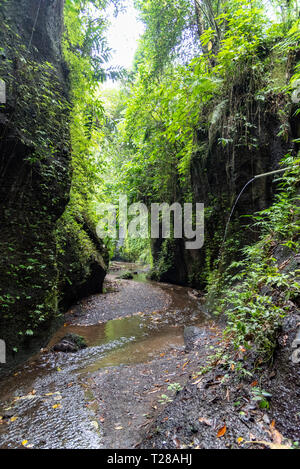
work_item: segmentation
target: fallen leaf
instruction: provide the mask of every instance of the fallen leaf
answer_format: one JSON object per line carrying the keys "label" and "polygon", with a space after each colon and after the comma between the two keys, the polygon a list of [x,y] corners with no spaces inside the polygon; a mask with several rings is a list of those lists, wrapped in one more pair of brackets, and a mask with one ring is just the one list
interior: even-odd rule
{"label": "fallen leaf", "polygon": [[13,422],[17,420],[18,418],[18,416],[14,416],[12,417],[11,417],[10,421]]}
{"label": "fallen leaf", "polygon": [[91,424],[96,430],[98,430],[99,426],[98,422],[96,421],[92,421]]}
{"label": "fallen leaf", "polygon": [[258,381],[254,380],[256,381],[254,381],[251,383],[251,387],[254,387],[258,385]]}
{"label": "fallen leaf", "polygon": [[62,407],[61,406],[61,404],[56,404],[52,406],[54,410],[55,409]]}
{"label": "fallen leaf", "polygon": [[117,426],[119,427],[115,427],[115,430],[121,430],[124,428],[121,426]]}
{"label": "fallen leaf", "polygon": [[23,400],[27,400],[34,399],[36,396],[37,395],[29,394],[27,396],[23,396],[18,399]]}
{"label": "fallen leaf", "polygon": [[218,439],[219,438],[224,436],[227,430],[227,428],[225,424],[221,429],[220,428],[217,434]]}
{"label": "fallen leaf", "polygon": [[196,385],[200,383],[202,380],[202,378],[201,378],[196,381],[197,382],[192,383],[192,385]]}
{"label": "fallen leaf", "polygon": [[23,446],[26,446],[28,442],[28,440],[23,440],[22,443]]}
{"label": "fallen leaf", "polygon": [[282,444],[283,437],[278,430],[275,429],[275,423],[274,421],[274,425],[270,424],[270,428],[272,437],[274,443],[280,445]]}
{"label": "fallen leaf", "polygon": [[240,437],[236,439],[238,440],[237,441],[238,445],[239,445],[245,440],[241,437]]}

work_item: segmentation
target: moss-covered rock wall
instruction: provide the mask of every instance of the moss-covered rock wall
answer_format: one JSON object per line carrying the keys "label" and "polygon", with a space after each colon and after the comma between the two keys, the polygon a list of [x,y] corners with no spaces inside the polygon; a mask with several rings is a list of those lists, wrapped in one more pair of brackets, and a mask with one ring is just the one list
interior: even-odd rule
{"label": "moss-covered rock wall", "polygon": [[239,200],[230,223],[225,248],[221,250],[227,221],[234,203],[244,186],[254,176],[280,168],[279,163],[286,154],[296,151],[295,139],[299,138],[299,116],[296,116],[289,96],[280,91],[287,83],[289,77],[299,58],[295,52],[288,57],[279,57],[270,51],[264,51],[261,62],[264,73],[253,72],[252,68],[246,68],[242,71],[237,70],[235,80],[228,82],[224,81],[222,88],[216,97],[199,110],[199,123],[194,135],[195,150],[192,157],[190,169],[191,186],[194,202],[205,203],[205,242],[202,250],[186,251],[182,240],[156,240],[152,247],[154,262],[154,278],[174,283],[187,284],[200,288],[204,288],[213,269],[221,265],[217,262],[223,250],[222,260],[223,268],[238,257],[238,251],[244,245],[257,239],[258,234],[255,230],[246,228],[250,221],[249,217],[244,218],[271,205],[276,188],[276,177],[272,176],[258,179],[250,185]]}
{"label": "moss-covered rock wall", "polygon": [[[106,267],[101,255],[105,250],[94,240],[84,223],[78,223],[63,215],[68,203],[72,176],[69,126],[68,71],[63,59],[61,48],[63,25],[63,0],[6,0],[0,2],[0,77],[6,84],[6,102],[0,105],[0,219],[1,223],[0,240],[0,338],[6,341],[8,367],[22,360],[45,342],[64,308],[83,295],[101,291]],[[80,244],[80,236],[89,245],[88,254]],[[76,263],[76,276],[72,273]]]}

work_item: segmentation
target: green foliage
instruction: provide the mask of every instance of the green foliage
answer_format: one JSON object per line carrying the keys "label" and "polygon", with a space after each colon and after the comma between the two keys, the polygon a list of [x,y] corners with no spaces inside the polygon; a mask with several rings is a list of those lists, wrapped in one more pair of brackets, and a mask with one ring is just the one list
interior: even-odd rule
{"label": "green foliage", "polygon": [[[54,65],[47,61],[39,61],[35,60],[17,32],[8,24],[4,21],[1,35],[5,45],[5,60],[0,60],[0,77],[6,81],[8,104],[13,109],[9,123],[14,129],[23,144],[34,149],[26,159],[32,165],[50,157],[54,157],[64,147],[69,147],[69,134],[68,130],[69,118],[68,111],[69,107],[62,81],[58,80],[57,70]],[[0,106],[5,111],[5,105]],[[40,173],[43,173],[43,166]]]}
{"label": "green foliage", "polygon": [[140,13],[140,16],[146,27],[146,31],[142,39],[140,46],[136,55],[136,68],[141,73],[143,73],[141,65],[146,62],[149,66],[149,70],[152,76],[159,74],[164,67],[179,55],[182,59],[186,61],[186,56],[190,56],[190,49],[195,46],[196,22],[195,12],[193,3],[188,0],[135,0],[135,5]]}
{"label": "green foliage", "polygon": [[165,239],[162,243],[159,253],[158,258],[155,263],[154,268],[150,275],[153,280],[159,280],[163,279],[165,273],[166,273],[175,265],[176,253],[176,240],[171,238],[169,239]]}
{"label": "green foliage", "polygon": [[163,394],[161,395],[161,399],[158,400],[159,403],[163,405],[166,404],[170,403],[174,400],[172,399],[168,396],[169,395]]}
{"label": "green foliage", "polygon": [[288,247],[291,255],[299,250],[299,197],[296,193],[300,178],[299,158],[292,158],[289,154],[283,161],[284,165],[289,164],[291,168],[281,180],[279,190],[271,207],[254,216],[255,224],[259,226],[261,231],[261,238],[259,242],[243,249],[244,259],[239,262],[234,262],[226,272],[226,277],[222,279],[226,286],[223,290],[223,299],[220,303],[219,311],[225,311],[228,319],[226,335],[235,349],[247,351],[255,347],[258,357],[263,360],[271,360],[276,344],[276,335],[284,317],[290,310],[292,306],[291,300],[297,299],[300,290],[299,277],[299,270],[284,269],[273,255],[274,248],[278,246]]}
{"label": "green foliage", "polygon": [[[288,95],[292,90],[291,83],[296,83],[296,75],[287,85],[286,78],[286,56],[295,50],[299,40],[296,16],[291,16],[290,28],[286,32],[287,22],[280,19],[276,23],[275,14],[271,20],[263,2],[240,0],[225,2],[204,1],[198,2],[148,0],[147,2],[135,2],[146,28],[139,45],[133,72],[121,91],[115,107],[118,111],[112,115],[113,132],[107,127],[108,133],[105,138],[106,146],[102,152],[104,159],[109,160],[111,174],[116,182],[107,184],[107,194],[127,193],[131,202],[142,201],[148,204],[155,202],[192,202],[194,197],[191,188],[191,164],[193,157],[202,158],[204,168],[215,133],[220,134],[219,143],[222,151],[235,154],[235,149],[243,148],[248,151],[259,151],[259,117],[254,123],[252,106],[256,107],[260,117],[275,100],[276,111],[282,120],[281,135],[284,140],[288,135]],[[195,266],[190,276],[190,281],[204,282],[213,272],[217,247],[221,242],[222,219],[219,226],[206,244],[207,255],[205,268]],[[172,243],[164,242],[162,246],[160,255],[155,261],[155,278],[159,279],[172,265],[175,259]],[[211,200],[211,207],[206,208],[206,224],[220,215],[216,210],[217,203],[224,212],[230,203],[224,195],[224,200]],[[227,242],[225,257],[232,258],[242,243],[237,232],[235,238],[232,234]],[[193,43],[192,54],[183,59],[181,53],[189,41]],[[195,134],[203,135],[203,141],[199,141]],[[282,103],[281,93],[284,93],[284,109]],[[257,219],[256,228],[261,228]],[[278,214],[283,212],[278,206]]]}
{"label": "green foliage", "polygon": [[[0,243],[1,260],[0,273],[1,328],[7,336],[7,344],[16,352],[22,349],[22,345],[45,329],[60,313],[60,301],[65,292],[60,290],[73,280],[78,285],[87,279],[92,265],[96,262],[106,268],[102,243],[91,239],[94,225],[96,221],[93,204],[101,176],[101,166],[96,149],[99,145],[104,114],[98,91],[98,80],[108,76],[116,76],[116,71],[104,69],[110,52],[105,44],[104,32],[105,28],[104,9],[108,2],[66,0],[65,5],[65,24],[64,55],[67,63],[49,63],[36,47],[28,48],[23,36],[17,32],[1,5],[1,26],[0,77],[6,81],[8,103],[1,105],[1,143],[7,152],[4,157],[12,157],[10,165],[17,163],[13,184],[2,213],[2,233]],[[70,132],[72,143],[73,156],[72,160],[73,178],[70,204],[57,226],[57,222],[69,200],[71,174],[70,167]],[[8,145],[5,139],[7,134],[10,140]]]}
{"label": "green foliage", "polygon": [[259,403],[259,407],[262,409],[269,409],[270,406],[269,401],[268,399],[272,397],[272,394],[269,393],[257,387],[253,387],[252,390],[252,401],[257,402]]}
{"label": "green foliage", "polygon": [[15,353],[22,348],[21,344],[37,333],[46,321],[57,316],[57,272],[55,262],[55,239],[53,233],[55,219],[68,198],[69,182],[68,157],[69,147],[69,105],[64,81],[61,76],[62,70],[59,65],[48,62],[34,47],[29,48],[23,37],[18,33],[14,24],[6,14],[5,5],[1,5],[0,16],[2,23],[0,37],[2,49],[0,60],[0,76],[6,82],[7,102],[0,106],[1,118],[1,146],[4,184],[5,178],[9,179],[1,205],[0,274],[1,328],[7,336],[8,353],[12,348]]}
{"label": "green foliage", "polygon": [[151,264],[151,257],[150,244],[148,239],[137,238],[136,239],[128,237],[125,240],[125,244],[119,249],[122,259],[131,262],[138,262],[144,264]]}
{"label": "green foliage", "polygon": [[[106,27],[105,10],[112,2],[119,9],[123,3],[106,0],[66,0],[63,50],[69,73],[69,91],[59,76],[67,72],[64,67],[58,72],[54,65],[44,60],[37,62],[18,33],[11,28],[3,15],[0,54],[7,56],[0,64],[0,76],[7,82],[10,108],[9,124],[24,147],[32,149],[25,156],[28,181],[15,206],[5,209],[5,241],[1,247],[7,258],[1,270],[1,284],[14,286],[0,295],[5,318],[10,320],[26,306],[29,318],[20,321],[20,337],[35,334],[41,324],[58,312],[59,289],[76,278],[87,279],[92,261],[102,262],[98,255],[103,243],[92,240],[96,222],[95,207],[99,201],[116,202],[120,193],[127,193],[130,202],[192,202],[194,198],[191,181],[191,163],[195,154],[205,165],[213,138],[217,134],[220,151],[229,153],[237,148],[258,150],[257,126],[253,119],[253,103],[257,104],[254,113],[264,112],[264,103],[273,103],[272,111],[282,118],[280,135],[285,142],[288,137],[289,96],[293,93],[300,77],[300,65],[295,63],[293,76],[286,81],[287,61],[291,69],[299,47],[299,10],[297,2],[272,1],[280,13],[278,20],[269,17],[265,2],[241,0],[218,1],[160,0],[134,1],[146,28],[135,58],[134,69],[120,91],[103,92],[99,86],[107,77],[114,79],[122,76],[122,70],[107,67],[110,51],[105,38]],[[282,164],[294,167],[285,175],[273,206],[256,215],[253,227],[261,233],[260,242],[243,250],[243,262],[234,264],[220,280],[220,272],[214,272],[215,252],[221,241],[219,226],[208,248],[205,266],[195,265],[190,278],[191,283],[205,275],[219,293],[225,283],[230,286],[220,307],[227,310],[228,322],[227,335],[237,349],[255,347],[262,356],[271,358],[275,343],[275,333],[289,307],[288,301],[297,295],[296,272],[281,272],[272,255],[273,243],[279,244],[294,251],[298,248],[299,202],[296,190],[299,179],[299,161],[291,151]],[[163,241],[155,267],[157,279],[174,266],[176,257],[176,241],[172,239]],[[126,239],[124,251],[130,260],[150,261],[148,241]],[[217,203],[224,212],[230,202],[221,194],[206,210],[206,221],[214,217]],[[72,145],[72,185],[68,207],[56,226],[69,195],[69,170],[70,136]],[[239,232],[228,240],[225,253],[237,252]],[[31,187],[37,179],[40,199],[32,201]],[[20,252],[20,239],[28,248]],[[32,213],[30,220],[25,217],[29,206]],[[115,244],[106,240],[112,254]]]}
{"label": "green foliage", "polygon": [[[189,2],[177,1],[164,3],[153,0],[145,2],[135,2],[147,27],[141,42],[136,60],[136,71],[133,83],[126,88],[127,97],[125,119],[119,126],[121,149],[125,157],[121,164],[123,176],[122,183],[134,200],[155,201],[190,201],[190,164],[192,156],[200,150],[195,138],[195,130],[206,132],[216,117],[212,109],[232,95],[233,86],[245,87],[248,91],[247,103],[242,94],[240,102],[231,105],[237,109],[229,128],[223,127],[219,145],[226,146],[245,146],[249,149],[257,148],[258,142],[254,135],[256,129],[248,117],[253,93],[257,93],[258,99],[265,99],[261,92],[267,85],[273,65],[269,58],[272,47],[276,52],[280,43],[287,51],[294,47],[298,39],[294,24],[288,35],[289,41],[286,45],[282,30],[269,20],[261,3],[257,1],[236,0],[229,2],[203,2],[195,13]],[[184,44],[183,30],[196,23],[197,15],[202,17],[201,41],[195,36],[193,42],[207,51],[203,54],[196,53],[189,63],[181,63],[175,44]]]}
{"label": "green foliage", "polygon": [[124,272],[120,277],[122,279],[129,280],[133,279],[133,276],[132,272],[128,271]]}
{"label": "green foliage", "polygon": [[179,384],[181,383],[173,383],[169,385],[167,389],[175,394],[176,394],[182,390],[184,388]]}

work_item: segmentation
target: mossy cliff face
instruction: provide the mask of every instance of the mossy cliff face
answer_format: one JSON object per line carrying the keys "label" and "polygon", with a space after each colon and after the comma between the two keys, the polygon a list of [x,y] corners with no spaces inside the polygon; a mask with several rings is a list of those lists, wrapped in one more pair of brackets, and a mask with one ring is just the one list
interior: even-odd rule
{"label": "mossy cliff face", "polygon": [[78,213],[74,216],[69,207],[59,221],[57,227],[57,259],[59,274],[58,288],[60,293],[59,300],[59,305],[61,310],[65,310],[70,307],[73,303],[81,298],[101,292],[109,261],[108,251],[102,241],[97,236],[94,224],[85,213]]}
{"label": "mossy cliff face", "polygon": [[[193,155],[190,170],[191,186],[194,202],[205,203],[205,244],[201,250],[190,251],[184,250],[184,242],[180,240],[158,240],[153,243],[152,249],[155,267],[154,274],[157,279],[182,284],[189,284],[199,288],[204,288],[210,273],[217,264],[229,215],[235,201],[244,186],[253,176],[278,169],[280,160],[288,153],[296,150],[293,139],[299,138],[299,116],[295,118],[295,112],[287,96],[280,92],[267,90],[265,77],[253,76],[249,69],[237,74],[235,81],[225,84],[218,96],[201,110],[198,127],[195,132],[194,141],[196,150]],[[238,257],[238,250],[244,245],[257,239],[258,233],[246,228],[250,218],[243,218],[244,215],[250,215],[271,205],[276,188],[273,176],[258,179],[248,186],[237,205],[230,223],[226,244],[223,254],[223,268]],[[278,61],[268,68],[269,80],[281,87],[287,83],[287,78],[300,57],[294,56],[278,65]],[[267,58],[272,65],[272,57]]]}
{"label": "mossy cliff face", "polygon": [[[0,299],[1,303],[0,338],[6,341],[8,364],[22,360],[33,348],[42,344],[50,330],[60,310],[59,305],[64,303],[65,293],[62,289],[68,266],[64,266],[64,273],[59,260],[60,232],[57,227],[68,203],[71,183],[71,159],[69,129],[68,79],[67,70],[62,58],[61,43],[63,24],[63,0],[7,0],[0,3],[0,77],[6,82],[6,102],[0,106],[0,218],[1,222],[0,243]],[[75,282],[73,289],[88,281],[95,258],[91,255],[80,259],[80,245],[73,256],[78,265],[85,264],[83,277],[79,278],[69,275],[69,282]],[[101,290],[106,266],[101,260],[96,277],[97,291]],[[78,298],[78,294],[68,295],[68,304]],[[73,248],[72,241],[66,241],[65,252]],[[98,249],[91,241],[95,253]],[[85,229],[80,224],[80,231]]]}
{"label": "mossy cliff face", "polygon": [[[276,95],[268,96],[264,102],[258,102],[250,89],[246,87],[233,90],[235,103],[224,101],[217,106],[211,115],[211,123],[207,132],[199,131],[196,137],[200,149],[194,154],[191,170],[192,185],[195,199],[204,203],[206,208],[205,239],[204,248],[197,254],[196,265],[205,266],[206,274],[216,265],[215,261],[220,255],[220,250],[230,212],[238,196],[244,187],[254,176],[275,170],[280,168],[279,162],[293,147],[292,141],[293,137],[289,123],[289,116],[281,112],[287,107],[287,102],[282,95]],[[275,178],[271,176],[257,179],[248,186],[239,200],[231,219],[224,248],[224,256],[222,260],[225,267],[236,257],[237,251],[246,243],[251,243],[257,239],[258,232],[246,228],[251,219],[245,217],[266,208],[271,205],[276,188]],[[202,283],[205,277],[201,273],[192,280]],[[222,144],[226,137],[227,142]]]}

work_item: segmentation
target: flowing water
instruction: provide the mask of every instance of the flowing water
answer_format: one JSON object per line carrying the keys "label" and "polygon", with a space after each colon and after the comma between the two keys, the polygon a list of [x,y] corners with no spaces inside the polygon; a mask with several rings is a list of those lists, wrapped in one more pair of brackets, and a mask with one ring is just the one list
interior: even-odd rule
{"label": "flowing water", "polygon": [[[164,284],[153,285],[153,296],[159,291],[167,295],[169,299],[168,307],[160,310],[145,313],[143,311],[99,324],[87,325],[65,324],[52,338],[45,352],[32,357],[25,365],[3,381],[0,390],[0,431],[0,448],[16,448],[31,445],[36,448],[101,448],[101,436],[97,428],[90,427],[93,417],[88,405],[92,398],[88,382],[95,372],[109,371],[118,366],[130,366],[151,361],[173,349],[183,348],[183,331],[185,325],[203,325],[208,321],[202,310],[200,300],[193,296],[191,289]],[[69,332],[78,334],[85,338],[88,347],[76,353],[71,354],[51,352],[51,347]],[[145,273],[135,274],[135,281],[145,282]],[[147,287],[152,287],[152,283],[146,283]],[[101,294],[97,299],[101,302]]]}

